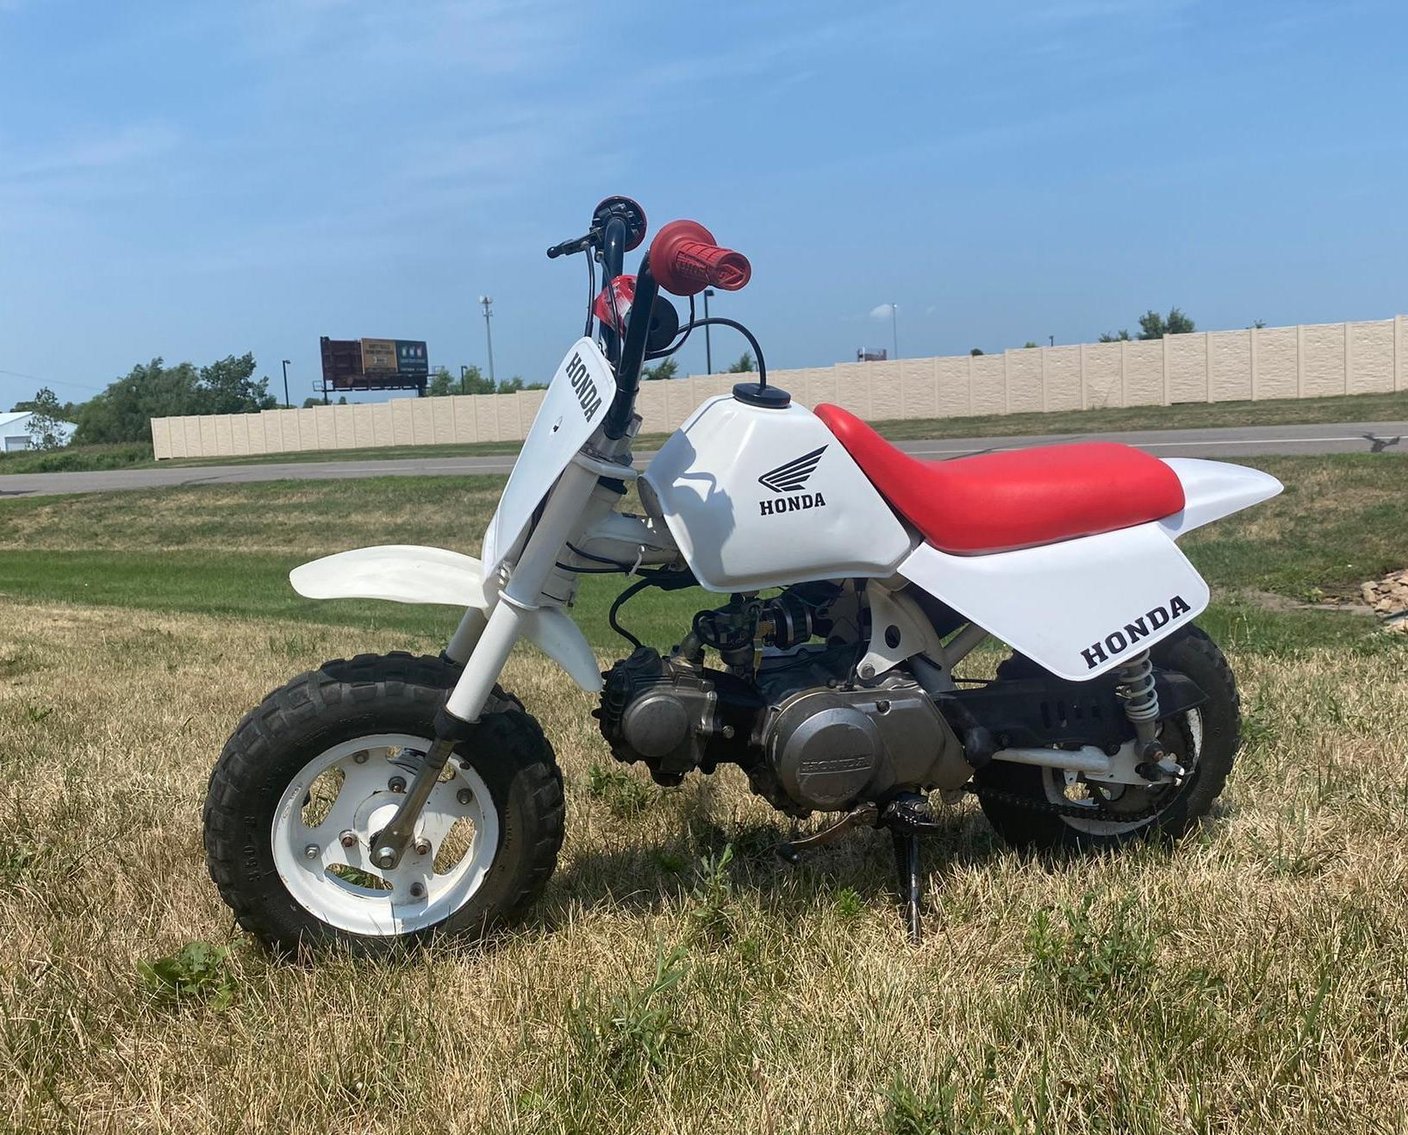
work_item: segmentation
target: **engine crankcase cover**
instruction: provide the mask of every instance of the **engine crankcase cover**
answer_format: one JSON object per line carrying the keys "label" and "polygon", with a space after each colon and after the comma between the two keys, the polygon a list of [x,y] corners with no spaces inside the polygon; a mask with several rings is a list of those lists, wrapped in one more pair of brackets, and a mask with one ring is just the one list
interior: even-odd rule
{"label": "engine crankcase cover", "polygon": [[768,732],[768,756],[786,791],[794,800],[816,810],[829,811],[840,809],[855,799],[874,778],[883,758],[883,744],[879,730],[870,716],[830,690],[814,690],[796,696],[783,706]]}

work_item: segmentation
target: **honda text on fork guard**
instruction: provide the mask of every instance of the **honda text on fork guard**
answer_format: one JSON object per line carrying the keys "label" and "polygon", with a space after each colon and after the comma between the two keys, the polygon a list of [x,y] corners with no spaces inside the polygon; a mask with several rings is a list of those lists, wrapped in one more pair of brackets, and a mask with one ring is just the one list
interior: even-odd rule
{"label": "honda text on fork guard", "polygon": [[[762,352],[747,329],[727,319],[694,319],[693,296],[706,287],[737,290],[749,282],[750,264],[694,222],[675,221],[658,232],[633,277],[624,274],[624,255],[644,241],[647,220],[634,201],[611,197],[597,207],[588,234],[549,249],[549,257],[585,252],[595,296],[585,330],[556,371],[482,542],[482,559],[429,547],[387,546],[346,551],[295,568],[290,581],[306,598],[370,598],[451,605],[464,612],[442,656],[370,655],[329,662],[272,693],[241,722],[214,769],[204,816],[209,870],[242,926],[279,951],[333,942],[373,951],[446,931],[473,938],[523,911],[550,879],[564,830],[563,786],[550,743],[526,706],[496,683],[514,644],[528,639],[599,700],[599,728],[617,760],[643,763],[662,786],[728,761],[742,767],[754,791],[787,815],[832,814],[815,833],[785,846],[788,853],[869,825],[892,832],[909,932],[919,934],[919,837],[937,829],[927,794],[973,792],[996,830],[1013,845],[1099,847],[1186,830],[1219,795],[1239,745],[1236,683],[1218,647],[1193,623],[1210,601],[1207,586],[1176,543],[1184,533],[1277,494],[1277,480],[1241,466],[1196,460],[1161,460],[1116,443],[1072,444],[931,463],[909,458],[840,406],[801,407],[767,381]],[[705,322],[741,331],[758,357],[757,377],[701,404],[639,475],[631,462],[642,363],[671,354]],[[718,592],[718,604],[697,612],[668,656],[638,642],[616,620],[623,602],[649,586]],[[635,648],[605,672],[569,613],[581,575],[633,575],[611,612],[611,623]],[[955,681],[954,668],[989,638],[1010,648],[991,681]],[[691,299],[685,324],[661,291]],[[643,514],[620,510],[634,485]]]}

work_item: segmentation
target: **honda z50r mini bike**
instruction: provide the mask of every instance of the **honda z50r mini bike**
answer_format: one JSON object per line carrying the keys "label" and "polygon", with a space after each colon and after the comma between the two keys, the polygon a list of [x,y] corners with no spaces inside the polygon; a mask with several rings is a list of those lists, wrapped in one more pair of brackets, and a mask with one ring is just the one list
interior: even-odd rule
{"label": "honda z50r mini bike", "polygon": [[[1001,837],[1015,846],[1099,848],[1187,829],[1218,797],[1240,743],[1235,680],[1217,646],[1192,621],[1209,604],[1209,589],[1176,544],[1182,534],[1277,494],[1275,478],[1234,464],[1160,458],[1102,441],[923,463],[897,450],[851,413],[832,404],[806,409],[767,381],[762,351],[746,328],[727,319],[694,319],[692,297],[705,288],[742,289],[752,268],[696,222],[675,221],[657,232],[634,276],[624,274],[625,253],[643,243],[647,220],[634,201],[611,197],[597,207],[589,233],[548,250],[549,257],[586,253],[591,300],[585,329],[555,373],[483,539],[480,559],[431,547],[385,546],[346,551],[296,567],[289,578],[301,596],[450,604],[464,611],[441,657],[363,656],[326,663],[273,692],[238,725],[213,772],[203,819],[210,872],[243,927],[279,951],[332,943],[374,952],[446,931],[473,938],[523,911],[550,879],[564,831],[564,796],[553,750],[536,720],[497,680],[515,643],[530,641],[599,700],[599,727],[617,760],[642,763],[662,786],[730,761],[744,769],[753,790],[788,816],[831,813],[827,825],[790,847],[821,843],[859,825],[892,831],[909,933],[919,934],[919,838],[937,829],[928,794],[972,792]],[[671,353],[706,322],[741,331],[757,356],[757,376],[702,404],[638,475],[631,459],[642,363]],[[629,596],[647,587],[699,587],[719,594],[664,655],[622,630],[616,614]],[[636,575],[611,608],[611,623],[635,648],[605,672],[568,612],[583,573]],[[989,637],[1011,648],[991,681],[955,679],[954,668]],[[685,326],[661,291],[692,299]],[[643,515],[620,508],[634,485]]]}

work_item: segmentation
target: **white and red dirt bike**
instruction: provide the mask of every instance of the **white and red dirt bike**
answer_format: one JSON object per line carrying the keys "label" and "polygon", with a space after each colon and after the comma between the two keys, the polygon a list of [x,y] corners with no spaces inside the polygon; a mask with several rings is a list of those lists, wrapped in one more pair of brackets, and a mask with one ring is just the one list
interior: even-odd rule
{"label": "white and red dirt bike", "polygon": [[[1279,481],[1246,467],[1200,460],[1161,460],[1116,443],[1070,444],[929,463],[910,458],[838,406],[801,407],[767,381],[761,350],[740,324],[757,356],[757,377],[703,403],[638,475],[631,458],[641,366],[676,349],[703,320],[681,322],[661,290],[681,296],[745,286],[751,266],[694,222],[674,222],[657,233],[634,277],[624,275],[624,254],[644,241],[646,217],[628,198],[598,205],[589,234],[549,249],[549,256],[580,252],[605,272],[585,329],[555,374],[482,542],[481,559],[434,547],[390,546],[351,550],[296,567],[290,581],[302,596],[451,604],[465,612],[440,658],[395,654],[329,662],[273,692],[237,726],[213,772],[203,820],[210,873],[243,927],[281,952],[328,943],[375,951],[446,932],[475,937],[521,913],[549,881],[564,832],[564,796],[552,748],[536,720],[496,682],[515,643],[530,641],[600,700],[599,727],[617,760],[643,763],[661,785],[726,762],[742,766],[754,790],[787,815],[834,814],[829,825],[787,847],[823,843],[860,824],[893,832],[901,898],[911,935],[919,934],[919,838],[938,829],[928,794],[973,792],[999,834],[1012,845],[1098,847],[1185,831],[1219,795],[1240,743],[1236,682],[1216,645],[1192,621],[1209,603],[1209,589],[1176,544],[1184,533],[1277,494]],[[722,601],[697,613],[668,656],[639,643],[616,620],[621,603],[646,586],[704,588]],[[611,610],[611,622],[636,648],[605,673],[568,611],[583,573],[636,574]],[[955,666],[990,637],[1011,648],[992,681],[955,679]],[[644,515],[619,509],[634,484]]]}

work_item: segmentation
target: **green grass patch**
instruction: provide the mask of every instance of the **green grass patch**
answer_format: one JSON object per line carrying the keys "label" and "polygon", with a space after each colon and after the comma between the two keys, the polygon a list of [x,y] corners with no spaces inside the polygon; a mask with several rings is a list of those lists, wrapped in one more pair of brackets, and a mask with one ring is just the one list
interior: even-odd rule
{"label": "green grass patch", "polygon": [[0,454],[0,475],[27,473],[81,472],[110,470],[153,465],[154,461],[152,446],[147,442],[68,447],[49,451],[21,451]]}
{"label": "green grass patch", "polygon": [[[238,618],[264,617],[446,637],[457,617],[451,609],[349,600],[311,602],[298,597],[287,584],[287,572],[300,562],[340,550],[376,543],[424,543],[474,553],[503,484],[502,477],[409,477],[317,482],[269,482],[0,501],[0,592],[15,599],[117,606]],[[1336,643],[1372,650],[1388,649],[1367,617],[1300,607],[1328,598],[1355,596],[1359,583],[1408,564],[1408,530],[1400,521],[1408,497],[1408,462],[1382,456],[1269,457],[1256,463],[1286,483],[1285,495],[1191,534],[1183,546],[1213,587],[1217,602],[1203,620],[1223,640],[1244,649],[1283,652]],[[666,649],[679,639],[695,610],[717,604],[719,596],[694,589],[667,594],[648,590],[629,602],[620,619],[643,640]],[[624,582],[621,578],[584,577],[575,614],[595,648],[615,652],[626,644],[607,627],[607,609]]]}

